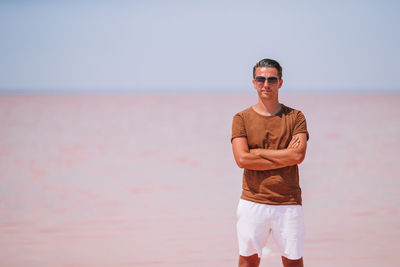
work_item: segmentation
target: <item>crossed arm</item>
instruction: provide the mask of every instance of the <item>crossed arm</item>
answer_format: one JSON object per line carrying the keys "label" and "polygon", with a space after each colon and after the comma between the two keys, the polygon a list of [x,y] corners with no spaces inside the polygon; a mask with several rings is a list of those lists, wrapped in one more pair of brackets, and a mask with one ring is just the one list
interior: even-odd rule
{"label": "crossed arm", "polygon": [[300,133],[295,135],[294,136],[286,149],[275,150],[269,149],[253,149],[249,150],[247,139],[244,137],[233,138],[232,143],[233,152],[237,165],[242,168],[253,170],[267,170],[276,169],[288,166],[299,164],[302,162],[305,156],[307,144],[306,133]]}

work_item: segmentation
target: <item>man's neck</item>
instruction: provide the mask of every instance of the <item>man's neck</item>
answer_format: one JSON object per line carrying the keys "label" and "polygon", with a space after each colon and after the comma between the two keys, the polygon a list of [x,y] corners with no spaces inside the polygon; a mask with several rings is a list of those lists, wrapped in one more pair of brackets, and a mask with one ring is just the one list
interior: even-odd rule
{"label": "man's neck", "polygon": [[263,115],[270,116],[277,114],[281,109],[281,104],[276,100],[263,100],[259,99],[258,103],[255,105],[254,106],[255,110],[259,113]]}

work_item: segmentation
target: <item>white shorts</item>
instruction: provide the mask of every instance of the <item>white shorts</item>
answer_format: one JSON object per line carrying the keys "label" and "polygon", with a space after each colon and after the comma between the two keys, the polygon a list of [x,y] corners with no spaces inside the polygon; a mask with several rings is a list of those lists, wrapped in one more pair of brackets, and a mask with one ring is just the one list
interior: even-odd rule
{"label": "white shorts", "polygon": [[300,259],[303,255],[304,232],[303,211],[301,205],[272,205],[262,204],[240,199],[237,211],[237,231],[239,247],[239,254],[243,256],[250,256],[257,253],[260,258],[262,257],[262,251],[267,242],[268,238],[271,233],[281,252],[281,255],[291,260]]}

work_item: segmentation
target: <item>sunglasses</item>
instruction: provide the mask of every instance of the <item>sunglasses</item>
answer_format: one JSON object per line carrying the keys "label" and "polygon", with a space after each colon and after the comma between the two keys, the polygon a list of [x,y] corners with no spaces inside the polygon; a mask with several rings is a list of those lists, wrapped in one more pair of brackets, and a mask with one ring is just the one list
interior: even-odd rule
{"label": "sunglasses", "polygon": [[269,84],[274,85],[278,83],[279,79],[279,78],[272,76],[267,78],[262,76],[258,76],[254,78],[257,83],[264,84],[266,80],[268,83]]}

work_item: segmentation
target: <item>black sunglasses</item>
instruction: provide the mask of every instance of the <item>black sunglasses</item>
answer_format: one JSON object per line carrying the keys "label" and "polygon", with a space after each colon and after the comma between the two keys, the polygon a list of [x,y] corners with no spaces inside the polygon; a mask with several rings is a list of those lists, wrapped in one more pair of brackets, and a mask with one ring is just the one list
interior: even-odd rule
{"label": "black sunglasses", "polygon": [[277,84],[279,80],[279,78],[277,77],[272,76],[267,78],[262,76],[258,76],[254,78],[257,83],[261,83],[264,84],[267,79],[268,84]]}

